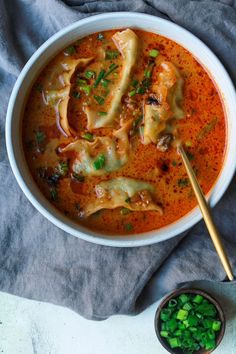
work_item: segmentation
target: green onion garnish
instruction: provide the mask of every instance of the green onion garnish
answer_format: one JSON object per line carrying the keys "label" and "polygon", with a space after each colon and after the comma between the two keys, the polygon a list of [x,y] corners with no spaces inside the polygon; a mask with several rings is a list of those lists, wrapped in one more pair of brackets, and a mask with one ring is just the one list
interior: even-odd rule
{"label": "green onion garnish", "polygon": [[63,177],[67,175],[69,168],[69,166],[68,161],[60,161],[57,167],[56,168],[57,173],[61,176],[63,176]]}
{"label": "green onion garnish", "polygon": [[142,87],[138,86],[140,87],[137,87],[136,92],[138,94],[143,94],[147,91],[146,90],[145,88],[141,86]]}
{"label": "green onion garnish", "polygon": [[105,88],[109,87],[108,86],[111,81],[106,79],[102,79],[101,82],[102,86]]}
{"label": "green onion garnish", "polygon": [[46,137],[44,133],[45,132],[39,131],[38,130],[35,134],[35,137],[38,144],[39,144],[43,143]]}
{"label": "green onion garnish", "polygon": [[107,112],[101,111],[97,113],[99,114],[97,115],[102,116],[106,116],[107,114]]}
{"label": "green onion garnish", "polygon": [[93,164],[96,171],[97,170],[102,169],[104,167],[105,163],[105,156],[106,155],[102,154],[98,156],[96,160],[95,160]]}
{"label": "green onion garnish", "polygon": [[64,52],[66,55],[73,55],[76,51],[75,47],[74,46],[70,46],[66,48]]}
{"label": "green onion garnish", "polygon": [[178,180],[178,186],[181,187],[185,187],[189,185],[189,182],[187,178],[182,178]]}
{"label": "green onion garnish", "polygon": [[109,69],[105,74],[103,77],[105,78],[109,75],[111,75],[109,74],[118,68],[118,65],[117,65],[113,63],[109,66]]}
{"label": "green onion garnish", "polygon": [[133,229],[133,225],[129,223],[125,224],[124,223],[124,227],[125,231],[132,231]]}
{"label": "green onion garnish", "polygon": [[80,90],[84,91],[86,95],[89,95],[91,91],[91,86],[87,85],[82,86],[78,87],[80,88]]}
{"label": "green onion garnish", "polygon": [[77,99],[79,99],[81,96],[80,92],[76,91],[73,91],[72,96]]}
{"label": "green onion garnish", "polygon": [[133,90],[128,93],[129,97],[134,97],[132,96],[136,95],[136,90]]}
{"label": "green onion garnish", "polygon": [[145,69],[144,74],[145,78],[151,78],[151,70]]}
{"label": "green onion garnish", "polygon": [[85,77],[88,79],[95,78],[96,77],[96,73],[94,71],[90,70],[89,70],[85,72]]}
{"label": "green onion garnish", "polygon": [[92,141],[94,138],[93,134],[89,133],[84,133],[86,134],[82,135],[83,138],[89,141]]}
{"label": "green onion garnish", "polygon": [[138,84],[138,80],[134,79],[133,81],[132,79],[131,86],[136,87]]}
{"label": "green onion garnish", "polygon": [[159,55],[159,51],[157,49],[153,49],[149,51],[149,55],[150,57],[155,58]]}
{"label": "green onion garnish", "polygon": [[58,199],[58,193],[56,188],[51,188],[50,191],[50,196],[52,201],[57,201]]}
{"label": "green onion garnish", "polygon": [[102,69],[99,73],[96,80],[95,81],[93,86],[96,88],[99,84],[101,80],[105,77],[105,72],[106,74],[105,70]]}
{"label": "green onion garnish", "polygon": [[160,313],[160,335],[166,343],[168,345],[172,348],[179,348],[181,353],[192,354],[201,349],[201,347],[205,353],[205,350],[213,350],[216,346],[217,336],[221,328],[221,322],[219,319],[217,311],[214,305],[201,295],[197,294],[198,295],[184,293],[175,298],[171,298],[161,310]]}
{"label": "green onion garnish", "polygon": [[96,100],[99,105],[103,105],[105,101],[103,97],[96,95],[94,95],[94,99]]}
{"label": "green onion garnish", "polygon": [[78,85],[87,85],[87,80],[79,78],[78,78],[76,82]]}
{"label": "green onion garnish", "polygon": [[123,207],[123,209],[122,207],[120,211],[121,215],[126,215],[130,213],[131,211],[127,208]]}
{"label": "green onion garnish", "polygon": [[119,53],[118,51],[106,50],[105,54],[105,58],[106,60],[110,60],[118,58],[119,54]]}

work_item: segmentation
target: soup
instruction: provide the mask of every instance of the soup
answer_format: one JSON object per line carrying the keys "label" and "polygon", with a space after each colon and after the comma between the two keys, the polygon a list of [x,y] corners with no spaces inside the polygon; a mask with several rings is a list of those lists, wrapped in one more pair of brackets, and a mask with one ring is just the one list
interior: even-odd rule
{"label": "soup", "polygon": [[33,178],[44,195],[58,209],[70,218],[90,229],[109,234],[128,234],[145,232],[160,228],[177,220],[193,209],[196,203],[186,172],[176,147],[179,142],[184,146],[204,193],[208,192],[215,183],[223,164],[226,139],[226,128],[223,107],[217,89],[205,70],[186,49],[167,38],[140,30],[113,30],[93,34],[79,40],[65,49],[54,58],[40,74],[30,92],[23,117],[23,142],[26,159]]}

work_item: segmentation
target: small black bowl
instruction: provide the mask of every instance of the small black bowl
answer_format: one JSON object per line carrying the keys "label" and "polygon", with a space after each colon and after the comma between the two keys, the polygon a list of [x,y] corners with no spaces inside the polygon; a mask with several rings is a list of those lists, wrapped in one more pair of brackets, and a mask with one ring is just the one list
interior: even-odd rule
{"label": "small black bowl", "polygon": [[170,299],[176,298],[178,296],[184,293],[189,294],[199,294],[205,298],[216,307],[218,313],[218,317],[222,324],[220,331],[217,336],[216,341],[216,347],[212,350],[207,350],[201,349],[193,353],[196,354],[208,354],[213,352],[219,345],[224,335],[225,329],[225,318],[224,313],[219,303],[210,295],[204,291],[197,289],[182,288],[175,290],[165,297],[163,301],[160,304],[156,312],[154,322],[156,334],[159,340],[162,345],[169,353],[174,354],[185,354],[182,350],[178,348],[170,348],[170,347],[164,338],[160,336],[161,324],[160,313],[163,308],[165,308]]}

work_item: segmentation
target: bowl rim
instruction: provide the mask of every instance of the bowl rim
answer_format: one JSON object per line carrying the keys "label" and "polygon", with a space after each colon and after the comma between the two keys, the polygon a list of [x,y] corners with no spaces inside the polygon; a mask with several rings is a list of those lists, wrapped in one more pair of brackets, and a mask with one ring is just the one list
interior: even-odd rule
{"label": "bowl rim", "polygon": [[[62,29],[56,33],[40,46],[36,52],[30,58],[22,70],[14,86],[8,105],[6,120],[6,143],[8,156],[10,164],[17,181],[25,195],[36,208],[43,215],[54,224],[68,233],[90,242],[107,246],[122,247],[130,247],[145,246],[166,240],[180,234],[196,224],[202,217],[197,206],[188,213],[176,221],[159,229],[143,233],[127,235],[118,235],[114,236],[89,230],[70,220],[57,210],[43,197],[36,191],[37,187],[31,185],[33,180],[26,182],[22,176],[28,167],[21,165],[16,155],[18,145],[12,131],[14,123],[14,111],[18,94],[30,71],[39,60],[50,48],[68,35],[86,26],[93,26],[102,21],[103,23],[107,20],[120,21],[119,25],[112,28],[124,28],[131,27],[140,28],[142,22],[151,23],[151,26],[158,26],[170,29],[179,33],[186,38],[189,43],[192,41],[202,49],[209,57],[213,64],[217,66],[227,83],[229,91],[231,95],[231,100],[236,100],[236,96],[233,84],[227,72],[224,67],[216,56],[203,42],[190,32],[180,26],[165,19],[158,17],[141,13],[129,12],[116,12],[112,13],[107,13],[91,16],[78,21]],[[230,183],[236,168],[236,159],[229,159],[226,154],[223,166],[217,181],[208,195],[211,206],[214,206],[221,198]],[[122,20],[124,23],[124,17],[128,20],[136,22],[134,26],[122,25]],[[220,186],[219,182],[222,177],[222,172],[224,172],[224,184]],[[60,45],[61,49],[73,41],[67,41]],[[160,32],[157,32],[167,37],[178,43],[178,41]],[[231,143],[235,145],[230,149],[236,152],[236,142]],[[236,110],[231,104],[230,109],[235,111],[236,117]],[[158,33],[153,29],[148,29],[145,30]],[[226,174],[225,167],[226,160],[228,169]],[[88,33],[94,33],[98,31],[93,30]],[[111,29],[112,25],[109,25],[107,29]],[[188,48],[181,44],[181,45],[191,52]],[[46,65],[47,61],[45,61],[44,66]],[[77,38],[80,37],[78,33]]]}
{"label": "bowl rim", "polygon": [[154,322],[154,326],[156,335],[158,339],[161,344],[168,352],[172,354],[176,354],[178,352],[173,351],[166,343],[160,335],[160,313],[170,299],[175,298],[181,294],[185,293],[188,294],[197,294],[201,295],[211,302],[216,308],[220,319],[222,324],[219,332],[216,338],[216,347],[212,350],[205,351],[201,349],[194,354],[205,354],[212,353],[220,344],[223,338],[225,333],[226,321],[225,315],[221,305],[219,301],[213,296],[206,291],[198,288],[190,288],[188,287],[186,288],[175,289],[164,297],[164,298],[160,303],[155,313]]}

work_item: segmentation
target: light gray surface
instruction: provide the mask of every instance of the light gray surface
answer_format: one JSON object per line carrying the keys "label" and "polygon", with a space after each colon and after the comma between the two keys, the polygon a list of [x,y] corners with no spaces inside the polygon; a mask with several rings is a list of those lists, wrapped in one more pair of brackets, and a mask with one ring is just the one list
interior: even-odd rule
{"label": "light gray surface", "polygon": [[[1,95],[0,116],[0,221],[0,290],[26,297],[66,306],[89,318],[102,319],[113,314],[120,313],[130,314],[139,311],[182,282],[198,279],[206,279],[223,280],[224,273],[202,222],[184,237],[179,237],[153,246],[131,249],[117,249],[89,244],[66,234],[51,224],[36,211],[26,199],[16,183],[7,159],[4,138],[4,125],[8,99],[14,83],[23,65],[33,52],[50,36],[63,27],[90,14],[100,12],[133,10],[157,15],[166,16],[198,35],[205,43],[209,45],[226,65],[232,76],[236,80],[235,54],[236,42],[236,3],[232,1],[188,1],[184,0],[134,1],[67,1],[68,5],[58,0],[14,0],[8,1],[0,0],[0,91]],[[234,180],[226,194],[214,211],[215,218],[226,243],[232,261],[236,267],[235,216],[236,189]]]}
{"label": "light gray surface", "polygon": [[[158,302],[155,303],[139,315],[134,317],[130,316],[112,316],[108,320],[98,322],[86,320],[77,314],[65,308],[44,303],[24,299],[0,292],[0,353],[9,354],[106,354],[163,354],[168,353],[161,345],[156,336],[154,328],[154,317]],[[236,303],[236,284],[229,283],[222,288],[220,283],[202,281],[204,282],[197,282],[196,286],[207,290],[219,299],[225,311],[227,321],[226,326],[225,334],[220,345],[214,352],[214,354],[236,354],[236,319],[235,315]]]}

